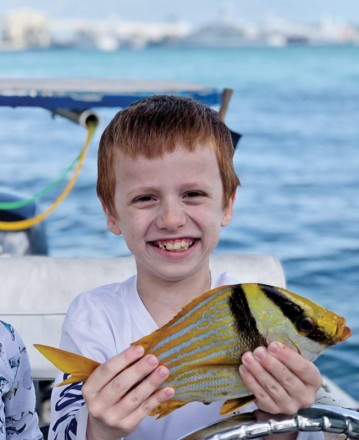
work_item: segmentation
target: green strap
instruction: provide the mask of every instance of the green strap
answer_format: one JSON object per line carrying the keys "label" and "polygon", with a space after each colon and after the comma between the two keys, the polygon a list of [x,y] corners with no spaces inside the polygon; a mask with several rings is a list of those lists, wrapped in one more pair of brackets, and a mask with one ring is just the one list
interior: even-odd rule
{"label": "green strap", "polygon": [[64,171],[55,179],[51,182],[43,189],[37,193],[33,196],[28,198],[16,201],[8,202],[0,202],[0,210],[8,210],[17,209],[27,205],[34,201],[36,201],[55,187],[62,183],[66,178],[69,172],[74,168],[80,157],[79,154],[72,163],[66,167]]}

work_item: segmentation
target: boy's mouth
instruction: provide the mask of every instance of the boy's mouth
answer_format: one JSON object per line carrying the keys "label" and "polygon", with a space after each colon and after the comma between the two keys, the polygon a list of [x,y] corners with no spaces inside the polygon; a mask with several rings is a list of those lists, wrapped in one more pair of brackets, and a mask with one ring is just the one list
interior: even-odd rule
{"label": "boy's mouth", "polygon": [[160,249],[170,251],[174,251],[176,252],[186,250],[193,246],[196,240],[194,239],[175,239],[173,240],[166,240],[152,241],[151,244],[156,247]]}

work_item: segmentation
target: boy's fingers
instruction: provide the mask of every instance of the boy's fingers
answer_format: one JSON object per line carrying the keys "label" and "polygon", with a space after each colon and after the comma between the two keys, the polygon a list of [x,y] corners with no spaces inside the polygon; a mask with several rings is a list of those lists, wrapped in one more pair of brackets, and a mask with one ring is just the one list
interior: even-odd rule
{"label": "boy's fingers", "polygon": [[169,374],[168,368],[159,365],[153,372],[134,387],[122,398],[118,400],[105,411],[103,405],[104,392],[101,393],[101,399],[96,398],[89,407],[89,413],[97,419],[102,421],[107,425],[119,430],[127,435],[133,431],[143,418],[147,415],[161,403],[173,397],[174,393],[173,388],[167,387],[161,389],[157,389]]}
{"label": "boy's fingers", "polygon": [[[246,385],[256,397],[258,405],[261,409],[270,412],[285,412],[289,414],[295,413],[299,408],[310,406],[314,401],[315,393],[321,382],[321,378],[318,370],[312,363],[304,358],[299,354],[280,344],[279,348],[275,345],[274,349],[275,355],[272,354],[271,350],[264,347],[258,347],[251,353],[245,353],[242,358],[243,366],[240,370],[241,375]],[[280,351],[281,352],[278,356],[274,356]]]}
{"label": "boy's fingers", "polygon": [[156,391],[143,402],[133,411],[129,412],[127,416],[123,417],[118,414],[122,411],[122,405],[119,403],[111,409],[114,419],[113,425],[119,425],[119,429],[123,432],[125,436],[133,432],[141,421],[141,420],[162,403],[172,398],[175,393],[174,389],[169,387],[165,387]]}
{"label": "boy's fingers", "polygon": [[[154,355],[147,355],[123,370],[106,385],[101,390],[96,396],[97,401],[101,400],[103,402],[109,407],[114,405],[126,396],[130,389],[137,387],[141,381],[147,383],[149,379],[147,376],[151,374],[158,367],[159,361]],[[126,410],[125,413],[121,416],[127,416]],[[151,394],[154,390],[154,387],[151,391]],[[126,406],[128,407],[128,401]]]}
{"label": "boy's fingers", "polygon": [[261,390],[268,394],[274,402],[282,402],[289,399],[291,395],[291,390],[295,391],[303,387],[301,382],[297,379],[295,375],[288,370],[282,363],[269,355],[264,347],[260,347],[259,349],[255,349],[253,353],[246,353],[243,357],[243,363],[251,377],[247,378],[253,382],[251,390],[253,393],[253,387],[259,386]]}
{"label": "boy's fingers", "polygon": [[273,356],[280,361],[300,380],[304,383],[317,389],[321,387],[322,379],[320,373],[317,367],[311,362],[306,359],[301,355],[280,342],[271,342],[268,347],[268,353]]}
{"label": "boy's fingers", "polygon": [[243,381],[247,388],[252,392],[256,399],[257,405],[261,410],[274,414],[281,411],[276,403],[268,393],[261,385],[255,376],[251,374],[251,370],[250,372],[245,365],[241,365],[239,369],[240,374]]}
{"label": "boy's fingers", "polygon": [[145,401],[140,407],[139,409],[141,412],[141,419],[148,414],[162,403],[172,398],[175,394],[175,392],[173,388],[167,387],[162,389],[150,396],[150,398]]}
{"label": "boy's fingers", "polygon": [[272,397],[275,401],[279,402],[289,396],[296,398],[298,394],[305,392],[305,385],[299,377],[293,372],[282,362],[278,359],[270,354],[264,347],[258,347],[253,353],[254,364],[251,368],[252,373],[262,386]]}
{"label": "boy's fingers", "polygon": [[[142,419],[162,402],[171,398],[174,394],[174,389],[167,387],[159,389],[160,384],[169,376],[169,370],[165,367],[160,365],[157,357],[151,354],[141,357],[141,349],[134,353],[131,346],[129,351],[113,358],[101,366],[91,376],[91,380],[86,381],[83,387],[83,394],[87,404],[89,415],[96,426],[106,426],[121,433],[121,436],[127,435],[133,431]],[[104,384],[100,374],[102,369],[106,378],[113,378]]]}
{"label": "boy's fingers", "polygon": [[86,388],[91,388],[93,392],[98,392],[108,383],[123,370],[143,356],[144,350],[142,346],[131,346],[125,350],[121,353],[113,357],[104,363],[99,366],[89,377],[85,383]]}
{"label": "boy's fingers", "polygon": [[269,345],[267,349],[264,347],[257,347],[253,352],[254,357],[261,365],[277,379],[285,385],[296,388],[298,383],[319,388],[322,381],[318,368],[311,362],[306,359],[300,354],[294,351],[285,345],[279,342],[274,342]]}
{"label": "boy's fingers", "polygon": [[146,415],[160,403],[172,397],[174,392],[172,388],[167,387],[162,389],[158,389],[161,384],[169,376],[169,371],[165,366],[160,366],[128,393],[123,399],[121,403],[122,405],[126,405],[127,414],[134,412],[138,413],[141,418]]}

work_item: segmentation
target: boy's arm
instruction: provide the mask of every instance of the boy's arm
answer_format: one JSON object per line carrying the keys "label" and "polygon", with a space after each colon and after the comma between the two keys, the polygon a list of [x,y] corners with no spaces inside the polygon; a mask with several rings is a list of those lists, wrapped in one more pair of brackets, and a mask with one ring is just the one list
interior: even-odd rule
{"label": "boy's arm", "polygon": [[[106,346],[106,339],[89,329],[67,321],[64,325],[61,341],[61,348],[91,357],[102,363],[90,376],[84,385],[80,383],[54,388],[51,397],[51,423],[48,440],[62,439],[67,440],[103,440],[118,439],[128,435],[133,432],[144,417],[161,402],[167,400],[173,396],[173,390],[168,388],[156,390],[168,375],[168,370],[164,367],[159,365],[157,358],[153,356],[143,356],[143,351],[138,347],[132,346],[106,361],[104,357],[105,352],[111,354],[111,349]],[[57,383],[65,379],[61,374],[57,379]]]}
{"label": "boy's arm", "polygon": [[72,384],[52,390],[52,426],[50,427],[49,440],[61,438],[67,440],[117,440],[132,433],[147,414],[162,402],[173,397],[173,390],[169,387],[158,390],[158,388],[168,375],[167,368],[160,366],[157,359],[151,355],[143,357],[143,349],[133,346],[102,364],[90,375],[85,384]]}
{"label": "boy's arm", "polygon": [[167,387],[159,389],[159,387],[169,374],[168,368],[160,365],[158,359],[153,355],[143,356],[145,350],[140,346],[132,346],[98,367],[91,375],[83,387],[83,394],[87,404],[89,414],[87,428],[87,440],[115,440],[121,437],[125,437],[134,432],[141,421],[154,409],[161,403],[173,397],[174,389]]}

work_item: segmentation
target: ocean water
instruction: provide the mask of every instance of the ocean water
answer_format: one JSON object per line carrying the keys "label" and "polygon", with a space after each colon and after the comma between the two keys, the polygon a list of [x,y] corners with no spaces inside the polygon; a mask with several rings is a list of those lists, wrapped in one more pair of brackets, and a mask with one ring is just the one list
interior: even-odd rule
{"label": "ocean water", "polygon": [[[229,126],[243,134],[235,155],[236,168],[241,180],[235,207],[235,219],[229,227],[223,229],[217,252],[267,253],[276,255],[282,262],[286,273],[288,288],[313,299],[345,316],[353,330],[353,337],[322,356],[317,363],[323,373],[333,379],[355,398],[359,399],[359,291],[359,47],[308,47],[295,46],[286,48],[240,48],[236,49],[156,48],[139,51],[124,50],[111,53],[88,51],[37,51],[0,54],[0,77],[102,77],[158,79],[188,81],[222,87],[232,87],[235,91],[226,120]],[[0,108],[0,186],[32,195],[40,190],[62,171],[76,156],[83,145],[86,135],[82,128],[58,117],[53,120],[48,112],[42,109],[16,109]],[[95,192],[97,143],[101,132],[116,110],[100,109],[101,124],[92,143],[83,169],[72,193],[46,221],[50,254],[54,256],[122,256],[128,252],[122,240],[109,234]],[[39,204],[44,210],[57,194],[49,193]]]}

